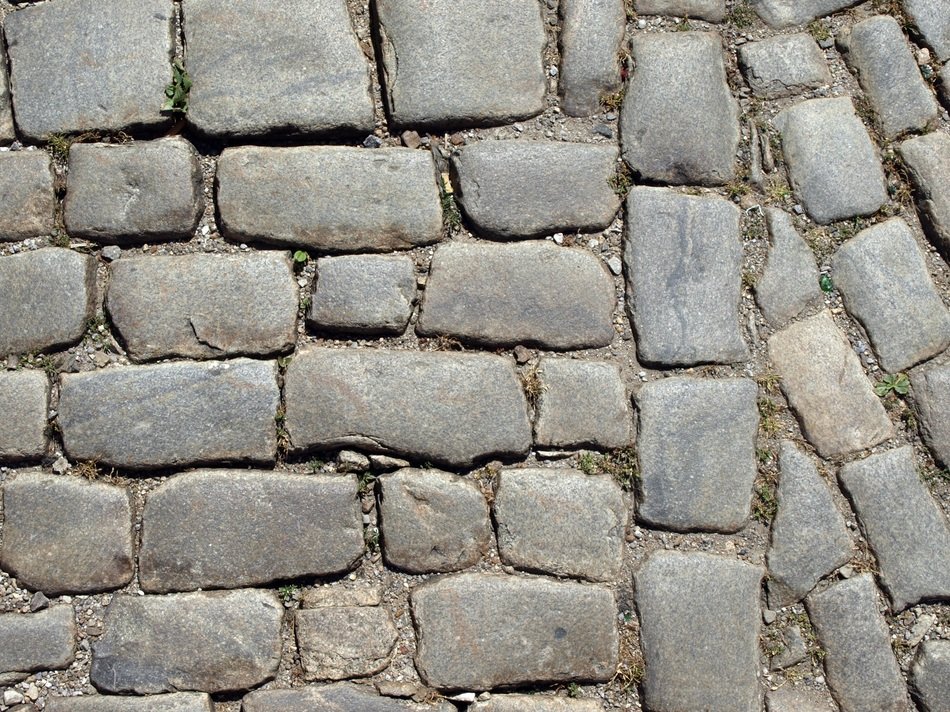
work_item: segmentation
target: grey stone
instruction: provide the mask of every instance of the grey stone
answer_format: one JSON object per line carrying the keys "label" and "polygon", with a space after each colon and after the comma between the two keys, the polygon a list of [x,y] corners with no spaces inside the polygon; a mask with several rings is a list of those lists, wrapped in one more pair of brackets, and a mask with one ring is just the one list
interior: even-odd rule
{"label": "grey stone", "polygon": [[0,142],[4,143],[8,143],[12,141],[16,138],[12,111],[12,107],[7,74],[6,67],[0,68]]}
{"label": "grey stone", "polygon": [[0,550],[0,566],[17,578],[21,586],[53,595],[68,593],[91,593],[123,587],[132,580],[133,572],[132,514],[128,494],[122,487],[71,477],[35,472],[23,472],[3,485],[4,517],[3,541]]}
{"label": "grey stone", "polygon": [[212,700],[207,694],[183,692],[163,695],[156,695],[139,698],[124,696],[108,696],[98,695],[74,697],[47,697],[46,712],[213,712]]}
{"label": "grey stone", "polygon": [[442,234],[442,213],[434,166],[429,153],[400,148],[369,150],[342,146],[276,148],[249,146],[224,150],[217,164],[217,197],[223,233],[235,241],[290,245],[330,252],[383,251],[411,248],[439,241]]}
{"label": "grey stone", "polygon": [[742,45],[738,48],[738,59],[746,80],[756,95],[768,98],[775,98],[796,94],[831,83],[832,79],[825,56],[811,35],[804,32],[786,35],[778,35]]}
{"label": "grey stone", "polygon": [[824,663],[828,685],[842,712],[865,712],[869,710],[884,710],[896,712],[908,712],[913,709],[907,699],[907,691],[891,648],[889,631],[878,609],[877,592],[870,574],[861,574],[850,579],[838,582],[822,592],[812,593],[806,600],[807,609],[826,655]]}
{"label": "grey stone", "polygon": [[417,586],[412,592],[410,601],[417,632],[416,666],[424,683],[440,689],[488,690],[496,687],[571,681],[605,681],[611,678],[617,663],[618,636],[616,603],[612,592],[603,587],[564,582],[489,574],[456,574]]}
{"label": "grey stone", "polygon": [[411,258],[404,256],[359,255],[320,258],[317,262],[317,276],[308,319],[315,327],[331,330],[363,334],[399,334],[406,330],[416,296],[416,281],[414,264]]}
{"label": "grey stone", "polygon": [[55,350],[78,342],[84,334],[88,319],[94,314],[96,295],[96,262],[93,257],[69,250],[57,248],[46,248],[0,258],[0,304],[4,305],[0,313],[0,355]]}
{"label": "grey stone", "polygon": [[166,596],[116,596],[106,609],[103,636],[92,643],[91,683],[101,692],[151,694],[179,691],[230,692],[251,688],[274,678],[280,661],[283,606],[274,592],[247,589],[238,591],[185,593]]}
{"label": "grey stone", "polygon": [[766,701],[767,712],[838,712],[838,707],[828,693],[804,687],[794,687],[786,685],[767,692]]}
{"label": "grey stone", "polygon": [[520,694],[504,694],[502,695],[492,695],[490,699],[483,701],[477,701],[467,709],[471,712],[602,712],[604,708],[600,702],[592,699],[575,699],[539,694],[532,695]]}
{"label": "grey stone", "polygon": [[70,236],[111,243],[126,244],[191,238],[204,208],[201,167],[194,147],[182,137],[118,144],[73,143],[69,151],[68,185],[64,207],[65,226]]}
{"label": "grey stone", "polygon": [[165,90],[172,78],[170,61],[174,51],[174,6],[167,0],[115,0],[106,5],[94,0],[67,0],[63,2],[27,6],[5,18],[5,32],[11,67],[11,88],[18,129],[28,139],[39,140],[52,134],[66,134],[93,130],[112,131],[159,127],[168,121],[160,112]]}
{"label": "grey stone", "polygon": [[860,3],[862,0],[753,0],[753,6],[761,18],[771,27],[777,29],[798,25],[806,24],[817,18],[831,14]]}
{"label": "grey stone", "polygon": [[903,9],[916,29],[923,38],[924,42],[933,50],[938,60],[942,62],[950,60],[950,6],[941,0],[902,0]]}
{"label": "grey stone", "polygon": [[882,585],[895,612],[922,601],[950,599],[950,530],[945,517],[918,475],[913,447],[905,446],[844,465],[839,472],[839,479],[857,513],[859,521],[878,562]]}
{"label": "grey stone", "polygon": [[876,397],[854,350],[826,310],[817,315],[793,324],[768,339],[769,356],[782,380],[782,388],[791,407],[800,421],[804,435],[823,458],[839,456],[874,446],[893,436],[895,428],[888,418],[880,399]]}
{"label": "grey stone", "polygon": [[609,475],[589,476],[571,468],[535,469],[505,469],[500,475],[493,505],[493,513],[497,528],[499,554],[504,563],[525,570],[599,581],[617,580],[621,570],[627,514],[620,488]]}
{"label": "grey stone", "polygon": [[390,566],[413,573],[460,571],[474,565],[487,553],[491,543],[491,528],[488,505],[478,487],[472,479],[434,470],[403,469],[380,477],[381,496],[379,503],[383,556]]}
{"label": "grey stone", "polygon": [[913,665],[911,676],[911,691],[923,712],[950,712],[950,640],[927,640],[919,647]]}
{"label": "grey stone", "polygon": [[187,47],[187,67],[194,83],[189,98],[188,120],[199,132],[216,136],[248,137],[269,134],[312,136],[336,131],[371,132],[374,126],[374,112],[370,89],[369,63],[359,45],[344,0],[285,0],[277,14],[255,0],[189,0],[184,7],[184,22]]}
{"label": "grey stone", "polygon": [[292,267],[286,253],[258,252],[247,254],[223,255],[192,254],[118,259],[111,267],[111,279],[104,304],[131,358],[140,361],[176,356],[202,359],[246,355],[262,356],[292,350],[296,337],[298,294]]}
{"label": "grey stone", "polygon": [[255,691],[245,696],[242,702],[241,712],[442,712],[454,712],[456,708],[449,703],[443,702],[438,705],[419,705],[406,701],[379,696],[370,687],[347,683],[337,683],[332,685],[303,687],[292,689],[275,689]]}
{"label": "grey stone", "polygon": [[918,420],[921,435],[937,462],[946,468],[950,468],[950,364],[933,364],[916,369],[911,373],[912,399]]}
{"label": "grey stone", "polygon": [[621,205],[621,199],[608,182],[617,171],[619,151],[615,146],[576,143],[520,140],[500,141],[487,140],[464,147],[452,162],[459,184],[458,197],[465,214],[479,235],[503,239],[540,237],[558,232],[595,232],[607,229]]}
{"label": "grey stone", "polygon": [[353,447],[458,467],[470,466],[477,460],[524,455],[531,445],[531,429],[528,419],[526,401],[511,362],[501,357],[483,354],[427,353],[379,349],[366,351],[312,348],[298,350],[285,375],[286,426],[295,450]]}
{"label": "grey stone", "polygon": [[634,0],[634,9],[638,14],[649,15],[665,15],[679,17],[692,17],[715,23],[722,22],[726,14],[726,5],[725,0]]}
{"label": "grey stone", "polygon": [[368,676],[380,672],[389,665],[398,634],[387,609],[382,607],[325,607],[297,611],[295,619],[297,644],[304,676],[307,680],[338,680]]}
{"label": "grey stone", "polygon": [[68,605],[58,605],[41,612],[28,614],[12,613],[0,614],[0,673],[28,673],[36,671],[65,669],[73,662],[76,647],[77,629],[72,607]]}
{"label": "grey stone", "polygon": [[609,362],[542,358],[538,370],[543,386],[537,405],[537,414],[534,431],[536,444],[543,447],[570,448],[588,446],[606,449],[621,448],[632,444],[633,434],[630,400],[616,365]]}
{"label": "grey stone", "polygon": [[782,111],[772,122],[781,132],[783,149],[792,185],[809,216],[819,224],[875,213],[887,200],[883,171],[875,148],[863,124],[856,114],[850,96],[806,100]]}
{"label": "grey stone", "polygon": [[808,658],[808,652],[806,643],[800,627],[796,625],[791,625],[782,631],[781,637],[783,649],[777,655],[773,656],[770,662],[770,670],[783,670],[802,662]]}
{"label": "grey stone", "polygon": [[772,526],[768,557],[769,580],[767,586],[769,607],[775,610],[796,603],[811,591],[820,579],[849,561],[851,554],[851,542],[844,518],[836,507],[828,485],[823,481],[811,459],[790,441],[784,441],[781,447],[779,460],[781,471],[777,493],[778,507]]}
{"label": "grey stone", "polygon": [[0,243],[17,241],[50,234],[55,228],[54,214],[56,206],[50,157],[45,151],[26,150],[0,152]]}
{"label": "grey stone", "polygon": [[945,65],[943,69],[940,70],[939,75],[938,93],[942,102],[946,108],[950,108],[950,65]]}
{"label": "grey stone", "polygon": [[0,412],[6,415],[0,422],[0,462],[32,461],[41,458],[45,453],[48,440],[47,435],[47,414],[50,387],[48,379],[42,371],[25,370],[10,372],[0,372]]}
{"label": "grey stone", "polygon": [[440,246],[433,257],[417,329],[420,335],[446,335],[486,346],[536,345],[559,350],[603,347],[611,343],[615,335],[612,317],[617,300],[613,280],[600,260],[588,251],[561,247],[549,242],[518,242],[504,245],[454,242]]}
{"label": "grey stone", "polygon": [[735,177],[735,156],[740,136],[738,106],[729,89],[725,72],[720,36],[714,33],[682,32],[675,33],[636,34],[631,45],[636,68],[626,90],[621,117],[621,139],[624,157],[636,176],[644,180],[677,184],[722,185]]}
{"label": "grey stone", "polygon": [[460,4],[454,0],[375,0],[382,67],[383,93],[392,122],[398,126],[424,127],[506,123],[538,114],[544,109],[545,78],[542,57],[546,39],[538,4],[533,0],[483,0],[477,3]]}
{"label": "grey stone", "polygon": [[944,257],[950,259],[950,136],[942,132],[936,132],[904,141],[897,149],[906,166],[917,191],[917,206],[922,225]]}
{"label": "grey stone", "polygon": [[304,589],[300,601],[302,609],[333,607],[345,607],[378,606],[382,603],[382,589],[377,586],[362,588],[348,588],[330,585],[326,585],[313,588]]}
{"label": "grey stone", "polygon": [[638,187],[631,190],[627,200],[627,229],[624,244],[624,261],[627,272],[627,307],[636,336],[638,358],[646,365],[681,366],[710,362],[728,363],[747,359],[749,354],[739,327],[742,257],[738,208],[723,199],[682,195],[666,189]]}
{"label": "grey stone", "polygon": [[634,576],[645,672],[643,687],[645,708],[655,712],[673,712],[681,710],[732,710],[736,712],[759,712],[761,703],[757,677],[759,661],[758,641],[760,624],[759,591],[762,569],[742,562],[702,553],[659,551],[650,555]]}
{"label": "grey stone", "polygon": [[762,276],[755,285],[756,300],[765,317],[773,326],[780,327],[799,314],[808,306],[820,299],[819,276],[814,254],[796,230],[789,214],[777,208],[765,208],[766,220],[771,240],[767,263]]}
{"label": "grey stone", "polygon": [[59,422],[68,456],[75,460],[90,460],[119,467],[146,469],[218,462],[244,461],[258,463],[273,462],[277,445],[275,415],[279,401],[276,362],[237,359],[232,361],[203,363],[180,362],[148,366],[116,367],[95,372],[63,375],[59,407]]}
{"label": "grey stone", "polygon": [[570,116],[587,116],[601,110],[601,99],[618,91],[622,85],[618,57],[624,35],[626,17],[623,0],[564,0],[559,7],[562,20],[560,38],[561,63],[559,85],[564,112]]}
{"label": "grey stone", "polygon": [[362,523],[355,478],[230,470],[195,471],[170,479],[149,494],[144,508],[142,541],[139,557],[139,577],[143,591],[158,592],[251,586],[298,578],[330,576],[346,572],[358,562],[364,551]]}
{"label": "grey stone", "polygon": [[678,531],[708,531],[735,532],[744,526],[750,510],[753,484],[756,475],[755,444],[758,423],[756,383],[746,379],[705,380],[693,378],[672,377],[645,384],[638,394],[639,425],[638,442],[642,492],[638,512],[640,520],[648,524]]}
{"label": "grey stone", "polygon": [[950,312],[935,288],[923,255],[908,225],[898,217],[866,229],[840,247],[832,262],[834,284],[841,292],[846,309],[861,322],[878,356],[880,364],[886,371],[895,372],[908,368],[945,350],[950,343]]}

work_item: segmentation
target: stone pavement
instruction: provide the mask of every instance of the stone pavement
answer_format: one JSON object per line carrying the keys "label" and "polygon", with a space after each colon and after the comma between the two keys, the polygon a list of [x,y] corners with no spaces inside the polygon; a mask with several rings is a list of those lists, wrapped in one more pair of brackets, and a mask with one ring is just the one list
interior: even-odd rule
{"label": "stone pavement", "polygon": [[0,0],[0,608],[0,712],[746,712],[948,712],[950,700],[950,4],[944,0],[169,0]]}

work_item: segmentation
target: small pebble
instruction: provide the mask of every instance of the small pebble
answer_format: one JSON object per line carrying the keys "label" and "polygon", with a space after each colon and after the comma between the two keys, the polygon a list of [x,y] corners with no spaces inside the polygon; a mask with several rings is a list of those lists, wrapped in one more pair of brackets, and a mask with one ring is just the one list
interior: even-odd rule
{"label": "small pebble", "polygon": [[762,613],[762,617],[765,624],[770,625],[776,621],[777,617],[777,613],[774,611],[768,609],[764,609]]}
{"label": "small pebble", "polygon": [[562,245],[564,241],[564,237],[563,233],[557,233],[555,234],[554,234],[552,239],[556,244],[561,245]]}
{"label": "small pebble", "polygon": [[382,140],[378,137],[374,135],[370,135],[362,142],[363,147],[373,149],[382,147]]}
{"label": "small pebble", "polygon": [[116,245],[110,245],[103,248],[102,253],[102,258],[107,261],[111,262],[121,257],[121,249]]}
{"label": "small pebble", "polygon": [[594,133],[598,134],[607,138],[613,138],[613,130],[608,126],[604,124],[596,124],[593,128]]}
{"label": "small pebble", "polygon": [[620,258],[616,256],[611,256],[607,261],[607,265],[613,274],[619,276],[622,272],[622,262]]}
{"label": "small pebble", "polygon": [[647,21],[642,18],[638,20],[637,25],[638,29],[644,30],[647,26]]}

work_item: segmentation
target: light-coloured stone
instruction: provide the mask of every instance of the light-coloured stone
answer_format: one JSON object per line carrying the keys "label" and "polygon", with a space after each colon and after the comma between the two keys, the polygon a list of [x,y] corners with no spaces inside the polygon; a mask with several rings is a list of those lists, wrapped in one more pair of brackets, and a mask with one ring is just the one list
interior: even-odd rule
{"label": "light-coloured stone", "polygon": [[42,371],[24,370],[11,372],[0,372],[0,413],[6,414],[0,421],[0,462],[36,461],[45,454],[47,443],[47,415],[50,387],[48,378]]}
{"label": "light-coloured stone", "polygon": [[15,139],[15,128],[13,119],[11,99],[9,89],[9,81],[7,75],[6,66],[0,69],[0,142],[4,143],[9,143]]}
{"label": "light-coloured stone", "polygon": [[832,79],[825,56],[811,35],[804,32],[786,35],[777,35],[758,41],[743,44],[738,49],[738,58],[747,82],[755,94],[768,98],[774,98],[797,94],[824,85],[831,84]]}
{"label": "light-coloured stone", "polygon": [[442,702],[436,705],[425,705],[378,695],[370,686],[347,683],[337,683],[330,685],[317,685],[287,689],[277,689],[259,690],[246,695],[242,701],[241,712],[457,712],[457,708],[449,702]]}
{"label": "light-coloured stone", "polygon": [[665,15],[679,17],[692,17],[716,23],[721,22],[726,16],[726,5],[725,0],[634,0],[634,9],[638,14],[647,15]]}
{"label": "light-coloured stone", "polygon": [[910,139],[900,144],[898,150],[909,172],[918,194],[917,206],[922,225],[935,245],[946,258],[950,258],[950,136],[942,132],[935,132],[927,135]]}
{"label": "light-coloured stone", "polygon": [[382,607],[326,607],[297,611],[295,618],[296,637],[304,676],[307,680],[338,680],[369,676],[384,670],[389,664],[398,634],[387,609]]}
{"label": "light-coloured stone", "polygon": [[163,695],[155,695],[138,698],[126,696],[92,695],[77,697],[47,697],[46,712],[213,712],[213,702],[208,694],[183,692]]}
{"label": "light-coloured stone", "polygon": [[0,152],[0,243],[24,240],[49,234],[55,229],[54,213],[56,206],[50,157],[45,151],[25,150]]}
{"label": "light-coloured stone", "polygon": [[926,365],[914,370],[910,377],[912,388],[912,399],[917,415],[921,436],[933,454],[937,462],[950,469],[950,363]]}
{"label": "light-coloured stone", "polygon": [[827,692],[820,692],[803,686],[799,687],[793,687],[788,684],[775,690],[769,691],[766,698],[768,712],[838,712],[838,708],[831,697]]}
{"label": "light-coloured stone", "polygon": [[762,276],[755,285],[756,300],[765,317],[774,326],[780,327],[799,314],[808,306],[820,299],[819,276],[814,254],[796,230],[789,214],[777,208],[765,208],[765,216],[771,240],[767,263]]}
{"label": "light-coloured stone", "polygon": [[503,694],[501,695],[492,695],[490,699],[483,701],[477,701],[468,708],[470,712],[603,712],[603,705],[595,699],[574,699],[557,696],[537,694],[532,695],[518,694]]}
{"label": "light-coloured stone", "polygon": [[911,691],[923,712],[950,712],[950,640],[928,640],[921,645],[914,660],[911,676]]}
{"label": "light-coloured stone", "polygon": [[570,116],[587,116],[599,111],[602,98],[618,91],[622,85],[618,56],[624,36],[626,17],[623,0],[564,0],[559,6],[562,20],[560,38],[561,63],[559,88],[565,113]]}
{"label": "light-coloured stone", "polygon": [[753,0],[753,5],[757,13],[771,28],[778,29],[798,25],[806,24],[817,18],[834,13],[859,3],[862,0]]}
{"label": "light-coloured stone", "polygon": [[938,60],[942,62],[950,59],[950,7],[942,0],[902,0],[903,8],[913,25],[922,37],[925,43],[932,49]]}

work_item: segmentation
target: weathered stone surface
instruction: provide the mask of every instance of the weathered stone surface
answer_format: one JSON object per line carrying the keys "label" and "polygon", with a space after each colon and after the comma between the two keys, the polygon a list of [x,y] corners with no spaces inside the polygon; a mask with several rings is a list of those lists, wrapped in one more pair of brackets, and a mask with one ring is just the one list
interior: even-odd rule
{"label": "weathered stone surface", "polygon": [[781,132],[783,149],[793,187],[809,216],[818,223],[823,224],[876,212],[887,200],[882,167],[874,146],[863,124],[855,113],[850,96],[806,100],[782,111],[772,122]]}
{"label": "weathered stone surface", "polygon": [[937,461],[944,467],[950,468],[950,364],[936,364],[919,368],[911,373],[912,399],[917,415],[921,435]]}
{"label": "weathered stone surface", "polygon": [[286,426],[296,450],[350,447],[411,457],[437,464],[464,467],[484,458],[524,455],[530,447],[531,433],[525,398],[511,362],[501,357],[481,354],[427,353],[378,349],[365,351],[313,348],[299,350],[285,376]]}
{"label": "weathered stone surface", "polygon": [[317,261],[317,275],[308,320],[317,328],[364,334],[398,334],[403,332],[408,324],[416,294],[416,281],[414,264],[410,257],[398,256],[359,255],[321,258]]}
{"label": "weathered stone surface", "polygon": [[626,90],[621,117],[621,135],[624,158],[637,176],[645,180],[676,184],[720,185],[729,182],[735,176],[735,155],[740,135],[737,104],[728,87],[719,36],[713,33],[684,32],[676,33],[636,34],[631,44],[636,68]]}
{"label": "weathered stone surface", "polygon": [[42,371],[25,370],[10,372],[0,372],[0,413],[6,414],[0,421],[0,462],[11,462],[36,460],[45,454],[47,442],[47,414],[50,387],[47,376]]}
{"label": "weathered stone surface", "polygon": [[378,696],[370,687],[348,683],[337,683],[324,686],[311,686],[292,689],[275,689],[256,691],[245,696],[242,702],[242,712],[353,712],[357,711],[362,712],[454,712],[456,708],[448,702],[443,702],[438,705],[418,705],[407,701]]}
{"label": "weathered stone surface", "polygon": [[545,358],[540,360],[539,373],[543,386],[538,402],[534,432],[536,444],[543,447],[570,448],[589,446],[607,449],[624,447],[632,444],[633,434],[630,401],[617,366],[608,362]]}
{"label": "weathered stone surface", "polygon": [[945,350],[950,343],[950,312],[935,288],[923,256],[908,225],[899,217],[867,228],[843,245],[833,259],[833,281],[841,292],[846,309],[859,320],[866,331],[884,369],[893,373],[908,368]]}
{"label": "weathered stone surface", "polygon": [[189,472],[169,480],[148,495],[143,517],[143,531],[139,562],[141,587],[147,592],[161,592],[260,585],[275,581],[338,574],[350,570],[363,554],[363,530],[354,477],[311,476],[235,470]]}
{"label": "weathered stone surface", "polygon": [[620,574],[627,514],[620,488],[610,476],[588,476],[573,469],[526,469],[503,470],[500,475],[493,505],[493,513],[497,528],[499,553],[503,562],[520,569],[599,581],[614,581]]}
{"label": "weathered stone surface", "polygon": [[359,587],[350,588],[340,585],[324,585],[305,589],[300,598],[300,604],[303,609],[328,607],[355,606],[379,606],[382,602],[382,590],[379,586]]}
{"label": "weathered stone surface", "polygon": [[483,701],[477,701],[469,707],[470,712],[602,712],[603,708],[601,703],[592,699],[575,699],[546,695],[503,694],[505,695],[493,695],[490,699]]}
{"label": "weathered stone surface", "polygon": [[838,708],[828,693],[816,691],[805,687],[793,687],[788,685],[767,692],[766,701],[767,712],[837,712]]}
{"label": "weathered stone surface", "polygon": [[30,614],[10,613],[0,614],[0,673],[27,673],[42,670],[66,669],[74,660],[77,632],[72,606],[59,605],[40,612]]}
{"label": "weathered stone surface", "polygon": [[63,375],[59,408],[59,421],[67,454],[75,460],[89,460],[121,467],[145,469],[217,462],[243,461],[269,463],[274,459],[277,442],[274,418],[279,401],[275,361],[237,360],[207,363],[180,362],[149,366],[117,367],[95,372]]}
{"label": "weathered stone surface", "polygon": [[757,13],[770,26],[776,29],[805,24],[815,19],[858,4],[862,0],[753,0],[753,5]]}
{"label": "weathered stone surface", "polygon": [[549,242],[520,242],[504,245],[455,242],[440,246],[433,257],[417,329],[420,335],[446,335],[488,346],[532,344],[559,350],[603,347],[610,343],[615,335],[612,319],[616,298],[613,281],[602,262],[586,250],[559,247]]}
{"label": "weathered stone surface", "polygon": [[54,214],[56,206],[50,158],[48,152],[36,150],[0,151],[0,242],[17,241],[49,234],[55,229]]}
{"label": "weathered stone surface", "polygon": [[828,684],[842,712],[865,712],[872,709],[905,712],[912,709],[907,698],[907,691],[891,648],[889,631],[878,609],[877,592],[870,574],[864,574],[836,583],[824,591],[811,594],[805,601],[811,621],[818,633],[822,647],[827,653],[824,663]]}
{"label": "weathered stone surface", "polygon": [[766,319],[774,326],[781,326],[799,314],[810,304],[817,301],[821,294],[818,284],[819,276],[814,254],[796,230],[789,214],[777,208],[765,208],[765,216],[771,240],[767,263],[762,276],[755,285],[756,300]]}
{"label": "weathered stone surface", "polygon": [[627,202],[627,227],[624,248],[628,295],[627,306],[636,335],[638,357],[643,363],[668,366],[715,362],[727,363],[743,360],[749,355],[739,327],[742,256],[738,209],[724,199],[687,196],[663,188],[637,188],[631,190]]}
{"label": "weathered stone surface", "polygon": [[758,641],[760,624],[759,591],[762,569],[742,562],[702,553],[661,551],[651,554],[634,576],[645,672],[643,690],[646,709],[658,712],[673,712],[681,710],[719,709],[740,712],[758,712],[761,704],[757,678],[759,659]]}
{"label": "weathered stone surface", "polygon": [[938,93],[944,106],[950,108],[950,65],[945,65],[943,69],[939,71],[939,76]]}
{"label": "weathered stone surface", "polygon": [[195,148],[182,137],[155,140],[122,144],[98,144],[74,143],[69,150],[68,186],[64,206],[65,226],[70,235],[102,242],[124,244],[191,238],[204,208],[201,170]]}
{"label": "weathered stone surface", "polygon": [[602,587],[539,579],[486,574],[457,574],[417,586],[411,594],[412,613],[417,628],[418,646],[416,666],[424,682],[439,689],[485,690],[500,686],[567,681],[604,681],[610,678],[616,665],[618,640],[616,604],[612,592]]}
{"label": "weathered stone surface", "polygon": [[934,52],[940,62],[950,60],[950,6],[940,0],[902,0],[903,9],[925,42]]}
{"label": "weathered stone surface", "polygon": [[649,524],[678,531],[710,531],[733,532],[744,526],[750,510],[753,482],[756,474],[755,443],[758,421],[755,383],[746,379],[705,380],[693,378],[672,377],[645,384],[638,394],[639,426],[638,441],[642,494],[638,512],[640,520]]}
{"label": "weathered stone surface", "polygon": [[212,700],[207,694],[186,692],[161,695],[156,695],[139,698],[127,696],[116,696],[98,695],[75,697],[47,697],[46,712],[213,712]]}
{"label": "weathered stone surface", "polygon": [[911,691],[923,712],[950,712],[950,640],[927,640],[919,647],[914,662],[911,674]]}
{"label": "weathered stone surface", "polygon": [[491,528],[488,505],[474,480],[430,469],[403,469],[380,477],[381,496],[379,503],[383,556],[389,565],[411,573],[442,572],[461,570],[477,563],[488,550],[491,543]]}
{"label": "weathered stone surface", "polygon": [[438,241],[442,233],[442,215],[434,165],[428,152],[397,148],[373,150],[339,146],[276,148],[249,146],[224,150],[218,162],[217,196],[223,232],[235,241],[257,241],[280,245],[293,245],[332,252],[381,251],[410,248]]}
{"label": "weathered stone surface", "polygon": [[839,472],[839,479],[854,507],[880,568],[882,585],[891,600],[892,607],[896,612],[924,600],[950,600],[950,528],[940,509],[918,476],[913,448],[906,446],[844,465]]}
{"label": "weathered stone surface", "polygon": [[778,509],[772,525],[771,540],[768,552],[769,579],[767,585],[769,607],[774,610],[794,604],[807,595],[819,580],[848,561],[851,553],[851,542],[844,518],[836,507],[827,484],[823,481],[811,459],[790,441],[784,441],[781,447],[779,460],[781,471],[777,493]]}
{"label": "weathered stone surface", "polygon": [[899,145],[898,150],[908,170],[917,190],[917,206],[922,224],[936,246],[946,258],[950,258],[950,137],[940,131],[905,141]]}
{"label": "weathered stone surface", "polygon": [[392,121],[399,126],[441,126],[505,123],[540,113],[544,108],[545,81],[542,56],[546,38],[538,5],[534,0],[491,0],[462,4],[452,0],[375,0],[381,53],[384,95]]}
{"label": "weathered stone surface", "polygon": [[831,83],[832,79],[824,54],[810,34],[804,33],[778,35],[742,45],[738,49],[738,59],[746,80],[756,95],[773,98],[796,94]]}
{"label": "weathered stone surface", "polygon": [[15,128],[13,119],[11,99],[9,89],[9,81],[7,75],[6,66],[0,69],[0,142],[4,143],[9,143],[15,139]]}
{"label": "weathered stone surface", "polygon": [[369,676],[381,671],[387,667],[397,639],[397,632],[387,608],[371,607],[327,607],[297,611],[295,620],[297,641],[304,677],[309,680],[337,680]]}
{"label": "weathered stone surface", "polygon": [[201,359],[246,355],[266,355],[288,351],[295,344],[298,301],[297,286],[290,261],[285,253],[257,252],[248,254],[157,256],[119,259],[113,263],[105,306],[131,357],[138,361],[176,356]]}
{"label": "weathered stone surface", "polygon": [[194,83],[189,98],[188,122],[205,135],[246,137],[279,132],[281,136],[324,134],[331,131],[370,132],[375,125],[368,62],[361,50],[343,0],[284,0],[278,14],[254,0],[190,0],[183,9],[187,47],[187,67]]}
{"label": "weathered stone surface", "polygon": [[275,593],[248,589],[228,592],[190,593],[162,596],[116,596],[106,609],[103,636],[92,643],[91,683],[104,692],[147,694],[195,690],[211,693],[236,691],[250,688],[272,679],[276,674],[281,652],[281,624],[283,607]]}
{"label": "weathered stone surface", "polygon": [[559,86],[564,112],[570,116],[587,116],[600,110],[602,98],[618,91],[622,85],[618,56],[624,36],[626,17],[623,0],[564,0],[559,7],[562,21],[560,37],[561,64]]}
{"label": "weathered stone surface", "polygon": [[850,345],[827,312],[822,313],[791,325],[769,338],[769,355],[782,379],[782,389],[801,423],[804,434],[823,457],[838,456],[871,447],[893,436],[894,429]]}
{"label": "weathered stone surface", "polygon": [[96,294],[96,262],[93,257],[57,247],[37,250],[0,258],[0,304],[4,305],[0,313],[0,355],[52,350],[71,345],[80,340],[86,328],[87,321],[94,314]]}
{"label": "weathered stone surface", "polygon": [[621,199],[609,184],[617,169],[619,150],[614,146],[578,143],[521,140],[495,141],[488,140],[465,147],[452,161],[458,179],[460,203],[467,218],[473,222],[476,234],[501,239],[542,237],[557,232],[594,232],[607,229],[621,205]]}
{"label": "weathered stone surface", "polygon": [[635,0],[634,9],[638,14],[649,15],[666,15],[680,17],[691,17],[705,20],[716,23],[720,22],[725,18],[726,10],[725,0]]}
{"label": "weathered stone surface", "polygon": [[115,0],[106,5],[93,0],[67,0],[63,2],[26,7],[6,17],[4,26],[11,67],[11,86],[18,129],[28,138],[38,140],[55,133],[61,134],[94,130],[112,131],[160,126],[168,120],[160,113],[165,88],[171,79],[171,58],[174,51],[173,6],[168,0]]}

